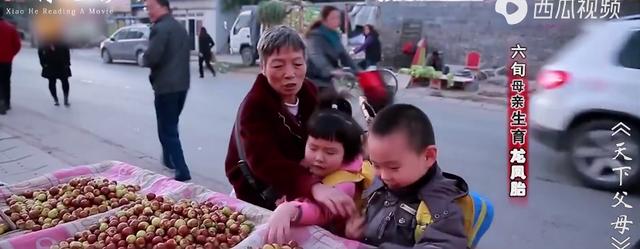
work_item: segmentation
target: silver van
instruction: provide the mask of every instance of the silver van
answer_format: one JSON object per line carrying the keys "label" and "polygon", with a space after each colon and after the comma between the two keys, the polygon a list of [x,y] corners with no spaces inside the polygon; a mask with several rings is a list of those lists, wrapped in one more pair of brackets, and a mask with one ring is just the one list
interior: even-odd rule
{"label": "silver van", "polygon": [[146,24],[134,24],[136,25],[127,26],[119,29],[110,37],[103,41],[100,45],[100,51],[103,62],[107,63],[111,63],[115,60],[120,60],[135,61],[139,66],[143,66],[143,55],[148,46],[148,43],[150,31],[150,26]]}

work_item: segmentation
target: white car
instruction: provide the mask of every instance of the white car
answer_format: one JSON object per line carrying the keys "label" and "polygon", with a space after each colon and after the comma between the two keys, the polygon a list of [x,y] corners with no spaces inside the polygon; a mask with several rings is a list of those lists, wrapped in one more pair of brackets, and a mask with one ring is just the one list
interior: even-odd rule
{"label": "white car", "polygon": [[[567,151],[572,165],[580,179],[589,186],[600,189],[613,190],[637,188],[640,184],[640,14],[586,26],[584,32],[571,42],[541,69],[537,79],[538,89],[531,97],[530,110],[531,131],[534,138],[555,149]],[[622,130],[614,136],[611,135],[623,126],[615,126],[622,122],[629,130],[623,127],[629,136]]]}

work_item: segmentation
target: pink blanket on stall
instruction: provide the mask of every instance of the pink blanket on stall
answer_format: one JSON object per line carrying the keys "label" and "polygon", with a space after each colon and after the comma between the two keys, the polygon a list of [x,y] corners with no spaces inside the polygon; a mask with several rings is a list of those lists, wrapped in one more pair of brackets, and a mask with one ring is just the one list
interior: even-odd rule
{"label": "pink blanket on stall", "polygon": [[[13,194],[17,194],[27,191],[46,188],[66,182],[73,178],[81,176],[103,177],[126,184],[133,184],[141,186],[141,193],[147,193],[152,192],[175,200],[190,199],[199,202],[209,201],[217,204],[226,205],[238,210],[258,225],[253,233],[235,248],[261,248],[265,231],[264,223],[269,219],[270,211],[207,189],[199,185],[179,182],[165,176],[121,162],[109,161],[92,165],[72,167],[58,171],[17,184],[0,187],[0,210],[5,211],[8,207],[4,200]],[[62,224],[55,227],[35,232],[30,232],[17,230],[0,236],[0,249],[44,249],[70,237],[77,232],[87,229],[101,218],[115,213],[118,209],[71,222]],[[339,249],[352,249],[364,247],[360,243],[338,237],[316,226],[293,228],[293,237],[304,249],[322,249],[326,248]]]}

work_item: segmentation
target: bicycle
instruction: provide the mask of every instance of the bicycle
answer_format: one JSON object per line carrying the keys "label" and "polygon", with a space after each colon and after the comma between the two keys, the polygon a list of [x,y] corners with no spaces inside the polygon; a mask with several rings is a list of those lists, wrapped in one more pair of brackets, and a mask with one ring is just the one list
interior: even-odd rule
{"label": "bicycle", "polygon": [[[343,68],[344,74],[334,77],[334,85],[339,92],[341,87],[346,88],[349,92],[358,97],[358,102],[368,126],[371,123],[376,114],[376,110],[367,100],[359,86],[358,79],[350,68]],[[365,71],[362,73],[378,73],[392,95],[393,98],[398,90],[398,81],[396,73],[389,69],[376,69]],[[366,79],[368,77],[361,77]]]}

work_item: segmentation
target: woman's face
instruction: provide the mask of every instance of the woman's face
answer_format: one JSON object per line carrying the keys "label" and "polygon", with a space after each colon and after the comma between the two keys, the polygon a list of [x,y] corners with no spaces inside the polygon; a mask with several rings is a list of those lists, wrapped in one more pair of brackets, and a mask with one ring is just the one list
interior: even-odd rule
{"label": "woman's face", "polygon": [[282,47],[272,55],[268,56],[261,66],[262,73],[266,76],[271,87],[286,101],[295,101],[296,96],[302,86],[307,70],[305,58],[303,50],[296,50],[289,47]]}
{"label": "woman's face", "polygon": [[342,144],[336,141],[331,141],[323,139],[319,139],[309,136],[306,144],[305,153],[305,165],[308,165],[311,173],[322,177],[334,172],[342,166],[344,155],[344,148]]}
{"label": "woman's face", "polygon": [[365,26],[363,32],[364,30],[364,34],[366,35],[369,35],[371,31],[370,30],[369,26]]}
{"label": "woman's face", "polygon": [[340,12],[337,10],[333,10],[335,11],[331,11],[330,13],[324,21],[324,25],[332,29],[338,29],[340,26]]}

